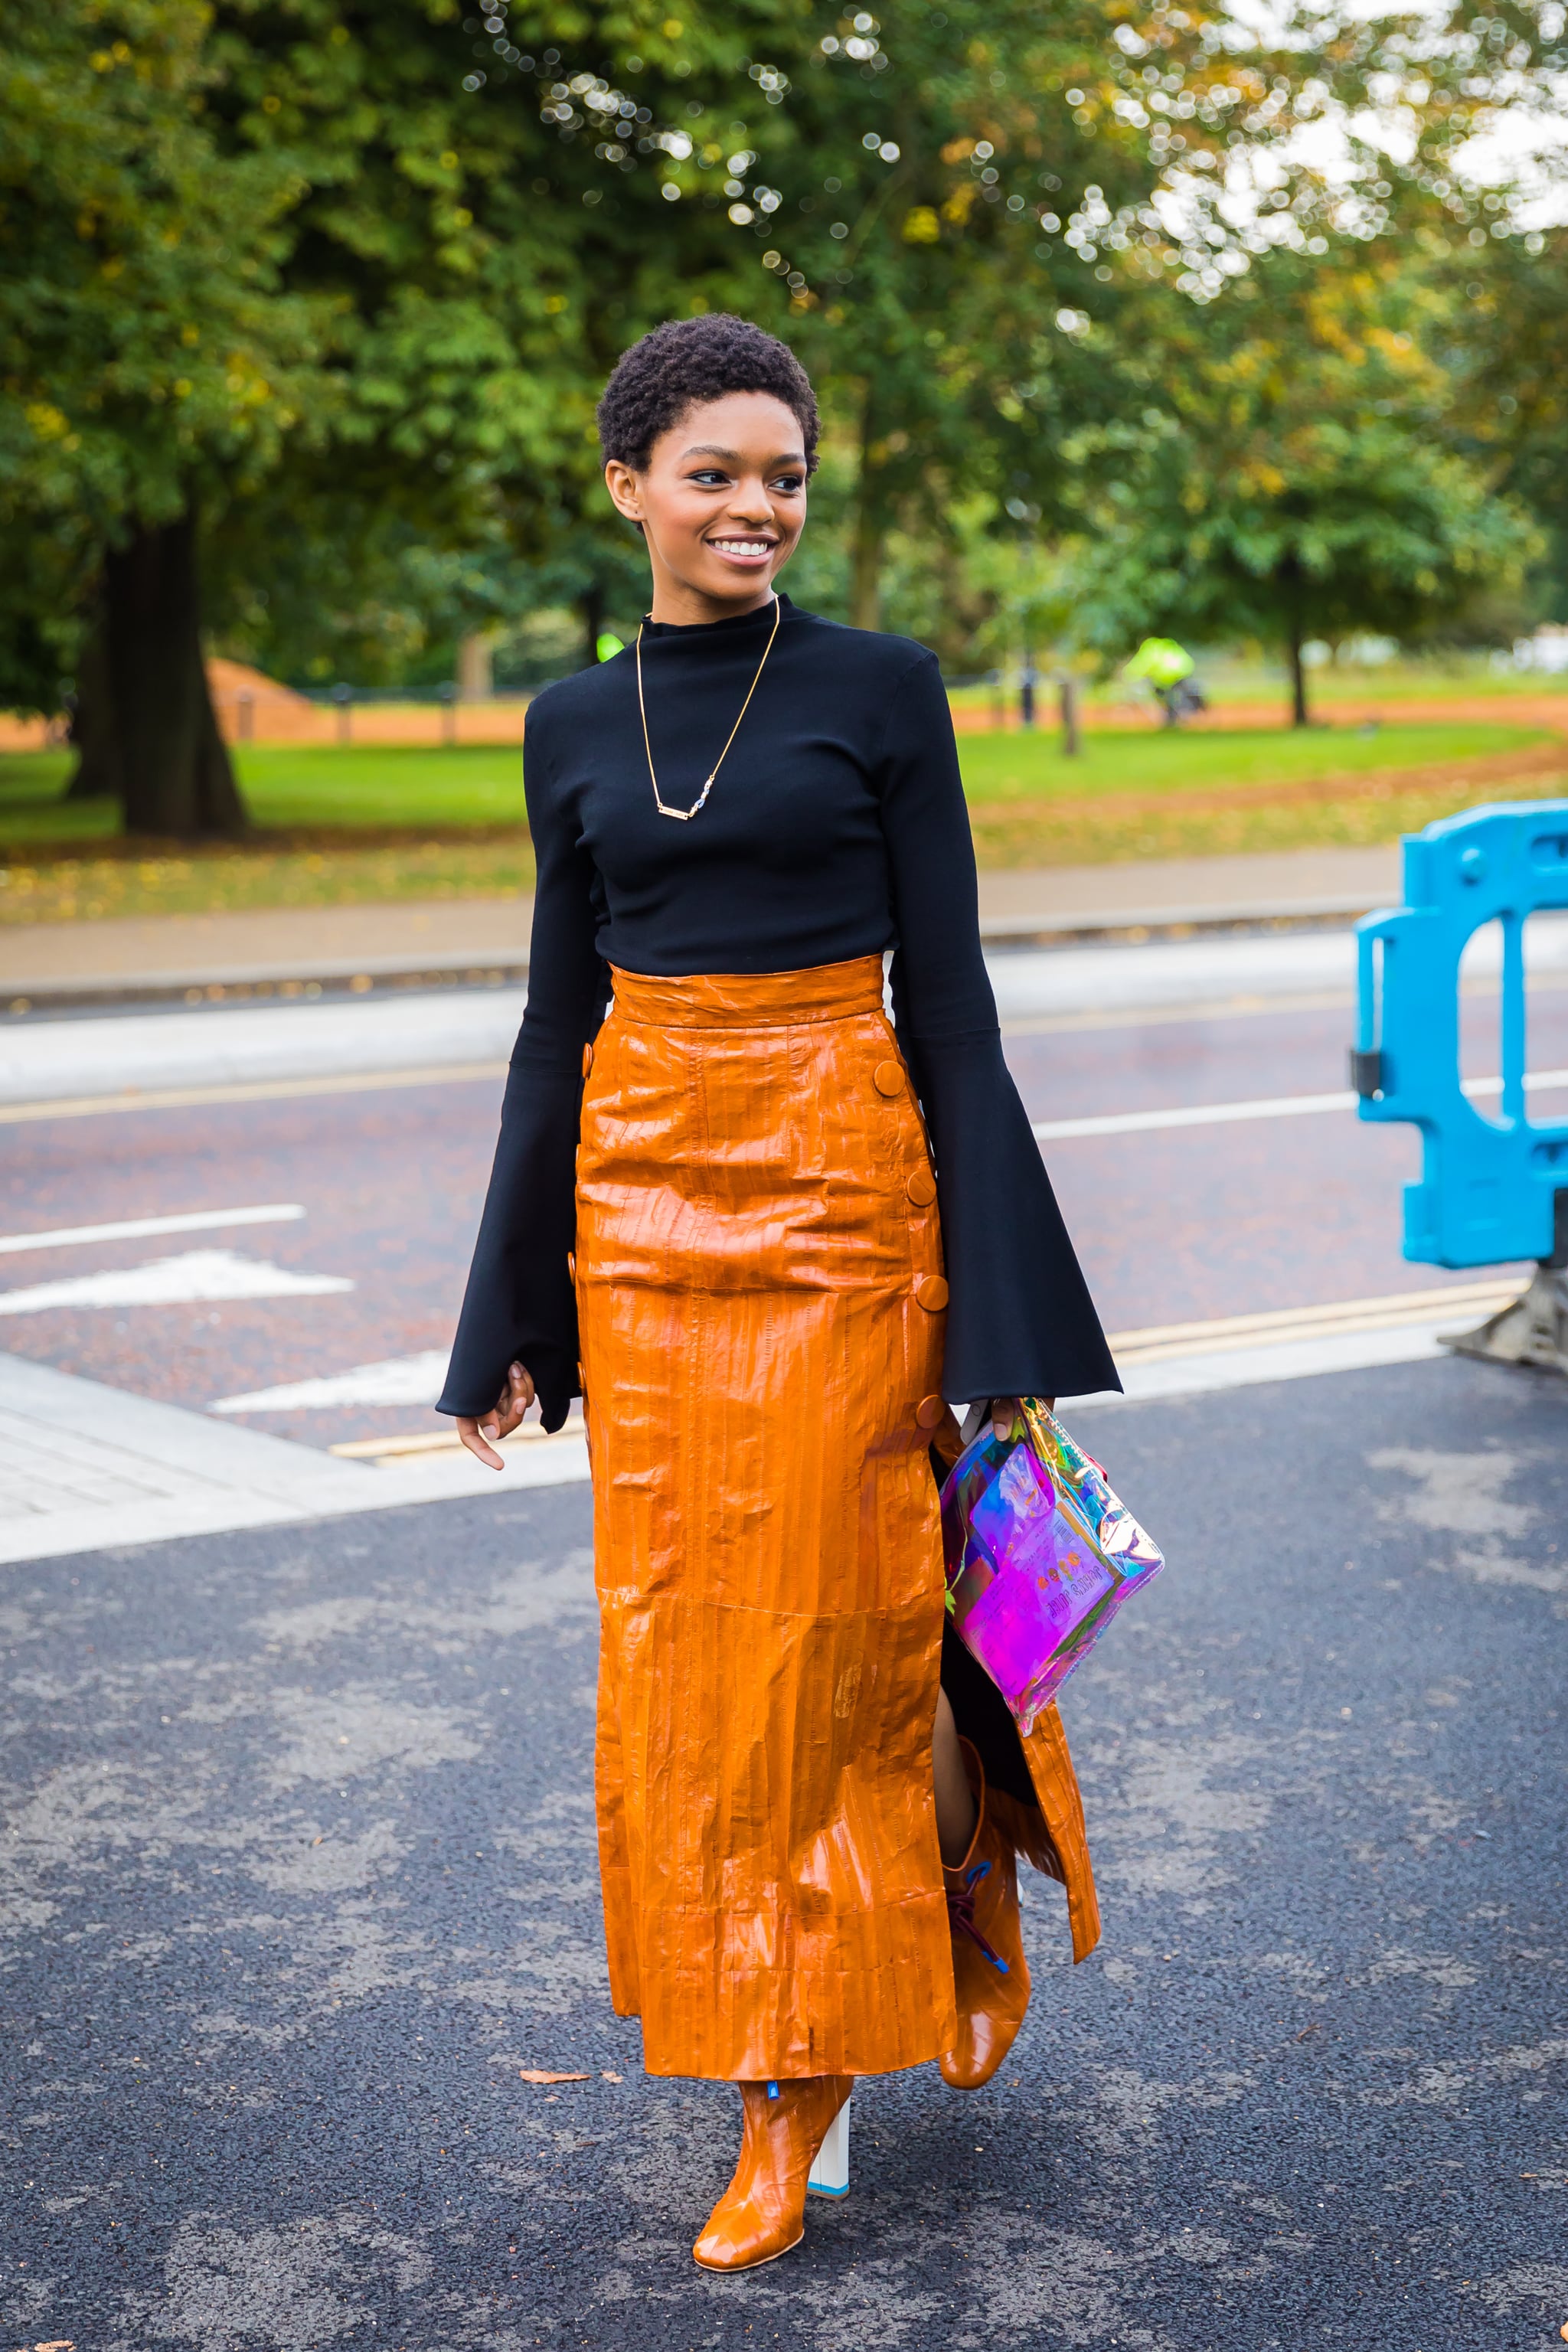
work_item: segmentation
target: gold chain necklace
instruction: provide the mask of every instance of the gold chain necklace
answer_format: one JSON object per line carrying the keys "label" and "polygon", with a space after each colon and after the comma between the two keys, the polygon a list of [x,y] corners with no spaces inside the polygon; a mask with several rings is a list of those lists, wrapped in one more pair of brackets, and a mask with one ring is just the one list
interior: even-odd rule
{"label": "gold chain necklace", "polygon": [[738,732],[762,676],[780,623],[781,606],[775,591],[773,625],[758,668],[731,732],[695,803],[689,810],[667,805],[660,793],[651,751],[644,696],[641,655],[643,625],[640,621],[635,649],[638,698],[649,774],[658,814],[688,823],[701,810],[710,793],[718,772]]}

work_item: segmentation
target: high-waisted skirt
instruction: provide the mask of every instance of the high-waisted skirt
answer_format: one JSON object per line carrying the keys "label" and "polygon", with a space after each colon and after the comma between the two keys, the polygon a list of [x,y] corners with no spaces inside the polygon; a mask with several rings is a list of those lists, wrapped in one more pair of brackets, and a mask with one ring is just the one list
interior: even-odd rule
{"label": "high-waisted skirt", "polygon": [[738,2080],[886,2071],[933,2059],[954,2041],[953,1970],[931,1791],[931,1748],[944,1620],[940,1522],[928,1448],[940,1402],[946,1287],[930,1154],[914,1095],[884,1011],[880,957],[798,972],[660,980],[616,971],[613,1008],[590,1053],[579,1146],[575,1271],[593,1477],[601,1643],[595,1771],[611,1991],[618,2012],[641,2015],[648,2071]]}

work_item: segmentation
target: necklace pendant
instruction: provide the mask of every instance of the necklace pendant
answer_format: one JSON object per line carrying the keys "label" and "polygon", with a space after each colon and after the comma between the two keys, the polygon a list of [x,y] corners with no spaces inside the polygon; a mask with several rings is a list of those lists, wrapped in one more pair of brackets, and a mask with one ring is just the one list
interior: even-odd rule
{"label": "necklace pendant", "polygon": [[702,810],[714,786],[718,771],[732,744],[752,700],[778,631],[781,608],[776,592],[774,595],[773,625],[763,655],[741,710],[721,752],[714,770],[708,776],[692,807],[682,809],[665,803],[659,791],[648,733],[641,661],[642,627],[640,624],[636,645],[636,673],[639,715],[641,719],[647,761],[658,814],[682,822],[689,822]]}

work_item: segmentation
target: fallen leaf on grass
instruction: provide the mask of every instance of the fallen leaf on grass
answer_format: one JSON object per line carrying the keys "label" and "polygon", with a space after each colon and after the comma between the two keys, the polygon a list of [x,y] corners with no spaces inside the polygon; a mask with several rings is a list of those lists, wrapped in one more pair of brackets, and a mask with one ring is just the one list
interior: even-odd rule
{"label": "fallen leaf on grass", "polygon": [[591,2077],[585,2073],[553,2072],[535,2069],[521,2069],[520,2073],[520,2079],[533,2084],[552,2084],[561,2083],[586,2081]]}

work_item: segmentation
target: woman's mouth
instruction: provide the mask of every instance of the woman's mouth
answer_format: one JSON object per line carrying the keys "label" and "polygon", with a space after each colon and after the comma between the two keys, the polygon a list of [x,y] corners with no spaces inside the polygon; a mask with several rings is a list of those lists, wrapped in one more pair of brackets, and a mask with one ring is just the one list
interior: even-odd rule
{"label": "woman's mouth", "polygon": [[752,563],[764,562],[775,551],[777,542],[768,539],[733,535],[709,539],[706,542],[712,550],[731,562]]}

